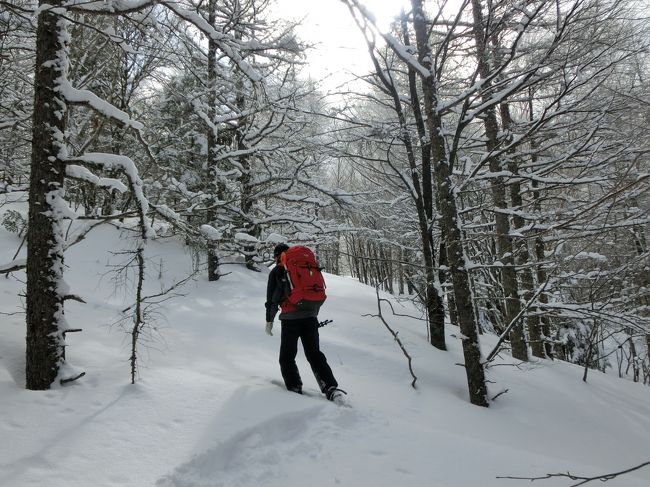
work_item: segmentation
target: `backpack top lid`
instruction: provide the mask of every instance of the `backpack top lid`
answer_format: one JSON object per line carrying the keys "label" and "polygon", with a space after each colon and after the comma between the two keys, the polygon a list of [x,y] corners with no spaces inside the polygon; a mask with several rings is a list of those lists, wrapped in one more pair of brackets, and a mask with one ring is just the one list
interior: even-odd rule
{"label": "backpack top lid", "polygon": [[311,264],[314,267],[318,267],[318,265],[315,254],[310,248],[303,246],[292,246],[294,247],[289,247],[282,252],[280,256],[280,263],[286,268],[287,264],[291,265],[291,263],[298,262],[302,265],[307,265]]}

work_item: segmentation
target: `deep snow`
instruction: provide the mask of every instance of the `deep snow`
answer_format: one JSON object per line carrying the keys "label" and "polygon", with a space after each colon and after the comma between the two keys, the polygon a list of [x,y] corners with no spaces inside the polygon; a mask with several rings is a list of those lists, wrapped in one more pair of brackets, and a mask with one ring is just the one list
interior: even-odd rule
{"label": "deep snow", "polygon": [[[222,280],[210,284],[203,275],[187,283],[174,298],[161,303],[153,316],[157,322],[142,351],[138,384],[129,385],[128,338],[116,321],[132,300],[132,292],[114,286],[108,267],[126,258],[113,252],[135,245],[128,234],[106,224],[66,253],[66,282],[88,303],[68,302],[65,314],[70,325],[84,330],[68,336],[67,358],[73,369],[86,371],[86,376],[72,384],[43,392],[24,390],[24,316],[21,312],[24,272],[0,278],[0,313],[0,343],[0,486],[102,487],[112,486],[206,487],[265,486],[299,487],[310,486],[516,487],[532,484],[526,480],[496,479],[500,476],[538,476],[559,472],[590,476],[634,466],[650,459],[650,388],[590,370],[588,383],[581,382],[582,368],[561,362],[540,361],[515,367],[506,354],[488,373],[491,395],[509,389],[486,409],[469,404],[459,342],[450,326],[447,353],[428,346],[423,321],[385,314],[412,356],[418,389],[412,389],[405,358],[377,317],[375,291],[347,277],[327,276],[329,298],[320,315],[335,321],[320,331],[323,349],[352,407],[338,407],[319,397],[300,397],[270,383],[280,378],[278,364],[279,324],[272,338],[264,335],[264,300],[266,273],[253,273],[236,264],[226,265]],[[193,256],[173,238],[148,243],[148,295],[186,276],[191,269]],[[649,467],[607,482],[607,486],[646,487],[650,484]],[[0,265],[10,261],[21,240],[0,227]],[[317,388],[300,351],[299,364],[306,387]],[[575,483],[567,479],[536,480],[535,486],[567,486]],[[26,212],[24,201],[1,206],[0,215],[11,207]],[[496,337],[482,336],[483,350],[488,352]],[[418,314],[409,304],[395,304],[405,314]]]}

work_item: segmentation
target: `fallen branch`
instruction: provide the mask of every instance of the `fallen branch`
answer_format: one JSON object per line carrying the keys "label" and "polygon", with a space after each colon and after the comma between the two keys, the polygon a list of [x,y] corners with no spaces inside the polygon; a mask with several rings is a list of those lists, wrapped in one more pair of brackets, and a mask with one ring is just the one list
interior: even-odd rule
{"label": "fallen branch", "polygon": [[527,480],[531,481],[540,480],[544,480],[556,477],[568,478],[571,480],[577,480],[580,482],[572,484],[568,487],[576,487],[584,485],[590,482],[598,480],[602,482],[606,482],[620,476],[640,469],[649,465],[650,465],[650,460],[639,465],[617,472],[590,477],[586,477],[574,475],[569,472],[563,473],[546,474],[545,476],[537,477],[517,477],[511,476],[495,477],[499,479],[506,479]]}
{"label": "fallen branch", "polygon": [[84,376],[85,376],[86,372],[82,372],[77,375],[69,378],[61,379],[60,382],[61,385],[75,381]]}
{"label": "fallen branch", "polygon": [[403,344],[399,338],[398,333],[393,330],[388,324],[384,318],[382,313],[381,306],[381,302],[386,300],[379,298],[379,288],[377,285],[376,290],[378,309],[378,315],[375,315],[382,321],[384,325],[389,331],[392,335],[394,339],[398,344],[406,358],[407,358],[409,371],[413,379],[410,385],[416,390],[416,385],[417,378],[413,372],[412,363],[412,359],[406,350]]}
{"label": "fallen branch", "polygon": [[505,388],[507,389],[505,389],[501,391],[491,398],[491,401],[493,401],[500,396],[509,392],[509,389]]}

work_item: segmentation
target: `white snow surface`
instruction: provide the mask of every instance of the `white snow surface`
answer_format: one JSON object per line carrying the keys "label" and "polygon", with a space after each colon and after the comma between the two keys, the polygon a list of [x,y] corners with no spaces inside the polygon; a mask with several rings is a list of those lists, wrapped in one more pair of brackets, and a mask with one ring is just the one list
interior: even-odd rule
{"label": "white snow surface", "polygon": [[[129,338],[116,322],[121,310],[132,304],[132,292],[114,288],[107,267],[125,258],[114,252],[135,246],[128,235],[106,224],[66,253],[65,278],[73,292],[88,302],[68,301],[65,315],[70,327],[84,330],[66,337],[69,373],[85,370],[86,376],[73,383],[47,391],[29,391],[24,388],[25,323],[20,295],[24,290],[24,272],[0,278],[0,338],[0,487],[103,487],[121,486],[196,487],[323,487],[327,486],[420,487],[514,487],[531,485],[530,481],[501,479],[497,476],[538,476],[559,472],[590,476],[621,470],[650,459],[650,388],[591,370],[586,384],[579,366],[545,360],[523,365],[492,367],[488,372],[491,396],[508,389],[485,409],[469,404],[460,345],[455,328],[449,327],[447,353],[428,346],[424,322],[385,314],[412,356],[418,390],[412,389],[405,358],[381,322],[370,314],[376,313],[375,291],[349,278],[326,275],[329,296],[320,316],[335,321],[321,329],[321,345],[352,407],[339,407],[320,397],[290,394],[270,381],[281,379],[278,364],[279,324],[272,338],[264,334],[265,275],[245,270],[244,265],[227,265],[219,282],[208,282],[204,275],[184,286],[182,295],[161,303],[150,339],[140,352],[141,364],[138,383],[129,385]],[[174,239],[161,239],[147,243],[148,280],[146,294],[153,294],[186,276],[192,267],[192,254]],[[647,487],[650,483],[650,467],[608,481],[607,487]],[[21,240],[0,226],[0,264],[11,260]],[[306,388],[315,392],[316,384],[300,350],[298,362]],[[576,482],[555,478],[533,482],[536,487],[568,486]],[[481,344],[486,354],[497,339],[483,335]],[[411,306],[395,304],[402,314],[418,314]],[[11,207],[24,211],[24,203],[0,206],[0,213]],[[513,363],[505,353],[499,364]]]}

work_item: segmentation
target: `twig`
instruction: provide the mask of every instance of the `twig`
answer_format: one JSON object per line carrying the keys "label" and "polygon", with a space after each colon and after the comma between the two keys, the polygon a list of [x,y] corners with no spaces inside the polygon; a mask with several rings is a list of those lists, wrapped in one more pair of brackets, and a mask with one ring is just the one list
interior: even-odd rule
{"label": "twig", "polygon": [[21,258],[20,263],[11,262],[7,264],[4,266],[0,266],[0,275],[4,274],[8,274],[17,271],[22,270],[26,268],[26,263],[25,265],[23,258],[22,260]]}
{"label": "twig", "polygon": [[82,372],[77,375],[69,378],[59,380],[61,385],[75,381],[84,376],[85,376],[86,372]]}
{"label": "twig", "polygon": [[376,290],[378,309],[378,316],[400,347],[403,353],[406,357],[408,361],[408,365],[410,373],[413,379],[411,385],[415,390],[417,378],[413,372],[412,363],[412,359],[406,350],[403,344],[399,338],[397,333],[391,328],[385,320],[382,313],[381,307],[381,303],[383,300],[379,296],[379,288],[377,285]]}
{"label": "twig", "polygon": [[70,294],[63,296],[63,300],[72,300],[85,304],[87,304],[85,300],[79,296],[71,294]]}
{"label": "twig", "polygon": [[8,312],[4,312],[0,311],[0,315],[5,316],[12,316],[21,314],[25,314],[25,311]]}
{"label": "twig", "polygon": [[491,401],[493,401],[500,396],[509,392],[509,389],[505,389],[503,390],[492,397]]}
{"label": "twig", "polygon": [[498,353],[502,344],[508,337],[510,332],[518,323],[520,319],[530,307],[534,301],[546,288],[549,281],[547,280],[540,285],[533,295],[521,309],[517,315],[513,318],[499,338],[498,342],[493,349],[488,355],[485,364],[490,363]]}
{"label": "twig", "polygon": [[532,481],[539,480],[544,480],[556,477],[568,478],[572,480],[577,480],[581,481],[568,487],[578,487],[593,481],[598,480],[602,482],[606,482],[620,476],[640,469],[649,465],[650,465],[650,460],[639,465],[617,472],[590,477],[585,477],[574,475],[569,472],[563,473],[546,474],[545,476],[537,477],[517,477],[511,476],[495,477],[499,479],[505,479],[528,480]]}
{"label": "twig", "polygon": [[23,246],[26,241],[27,235],[27,233],[25,233],[18,248],[15,253],[12,259],[12,261],[15,261]]}
{"label": "twig", "polygon": [[413,319],[422,321],[423,319],[422,317],[410,316],[412,315],[396,313],[392,303],[388,300],[382,299],[382,301],[386,302],[389,306],[393,315],[394,316],[411,318]]}
{"label": "twig", "polygon": [[[159,293],[153,295],[145,296],[141,298],[141,302],[145,303],[155,298],[163,296],[169,293],[175,289],[181,286],[191,279],[193,279],[197,272],[193,272],[193,273],[181,280],[173,284],[168,288],[163,290]],[[125,313],[135,306],[136,306],[136,302],[134,304],[122,310],[122,313]]]}

